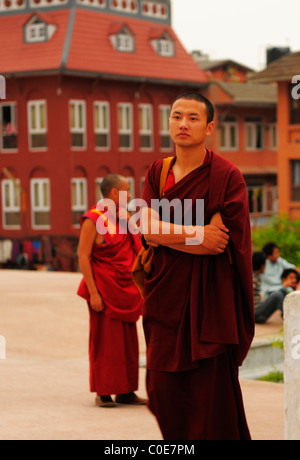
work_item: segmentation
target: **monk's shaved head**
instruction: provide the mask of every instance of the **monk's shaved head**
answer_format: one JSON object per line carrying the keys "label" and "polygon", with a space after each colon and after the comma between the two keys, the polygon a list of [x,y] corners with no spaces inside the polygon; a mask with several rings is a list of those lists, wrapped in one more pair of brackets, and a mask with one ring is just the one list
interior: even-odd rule
{"label": "monk's shaved head", "polygon": [[100,186],[103,197],[106,198],[108,197],[112,189],[115,188],[119,190],[124,184],[127,180],[124,176],[117,174],[108,174],[102,181]]}

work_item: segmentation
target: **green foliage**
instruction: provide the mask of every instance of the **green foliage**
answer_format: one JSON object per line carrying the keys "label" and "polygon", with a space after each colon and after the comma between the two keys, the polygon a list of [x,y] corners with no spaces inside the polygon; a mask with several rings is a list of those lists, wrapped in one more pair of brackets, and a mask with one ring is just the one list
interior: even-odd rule
{"label": "green foliage", "polygon": [[284,383],[284,377],[283,372],[282,372],[278,370],[273,370],[275,371],[271,371],[270,373],[263,377],[258,379],[260,381],[264,381],[276,383]]}
{"label": "green foliage", "polygon": [[278,246],[280,250],[280,255],[289,262],[295,264],[296,266],[300,266],[300,220],[290,221],[286,215],[272,217],[267,225],[256,228],[252,230],[252,241],[253,251],[261,251],[264,245],[269,242],[275,242]]}

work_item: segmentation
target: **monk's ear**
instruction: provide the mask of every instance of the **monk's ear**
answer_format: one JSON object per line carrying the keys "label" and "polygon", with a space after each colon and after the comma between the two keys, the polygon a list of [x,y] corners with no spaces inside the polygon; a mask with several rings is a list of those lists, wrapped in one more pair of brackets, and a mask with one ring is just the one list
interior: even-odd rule
{"label": "monk's ear", "polygon": [[206,133],[207,136],[211,136],[215,128],[215,123],[216,122],[212,121],[211,122],[207,124],[207,128]]}

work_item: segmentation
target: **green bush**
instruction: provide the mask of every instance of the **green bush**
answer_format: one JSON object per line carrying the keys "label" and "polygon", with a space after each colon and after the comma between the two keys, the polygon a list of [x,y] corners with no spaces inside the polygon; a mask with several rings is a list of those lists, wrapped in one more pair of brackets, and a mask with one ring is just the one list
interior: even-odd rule
{"label": "green bush", "polygon": [[299,267],[300,265],[300,220],[290,221],[286,215],[282,215],[271,218],[267,225],[256,228],[252,230],[252,241],[253,251],[261,251],[264,245],[269,242],[275,242],[279,248],[281,257],[294,264]]}

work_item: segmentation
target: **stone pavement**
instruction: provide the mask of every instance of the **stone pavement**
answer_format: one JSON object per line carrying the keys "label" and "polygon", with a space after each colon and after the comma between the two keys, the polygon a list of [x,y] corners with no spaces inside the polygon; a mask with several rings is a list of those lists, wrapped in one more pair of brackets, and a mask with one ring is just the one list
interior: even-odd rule
{"label": "stone pavement", "polygon": [[[0,270],[0,338],[6,338],[6,359],[0,359],[0,440],[163,440],[154,418],[146,407],[122,406],[111,409],[97,408],[94,404],[94,395],[89,393],[88,375],[89,369],[87,357],[88,335],[88,312],[84,301],[76,296],[76,290],[82,275],[75,273],[34,272]],[[284,440],[284,394],[283,385],[247,380],[241,380],[246,412],[251,433],[254,440]],[[272,335],[280,329],[280,320],[275,316],[267,326],[257,326],[256,333],[258,337]],[[141,368],[139,395],[146,397],[145,384],[145,369]],[[140,321],[138,325],[141,357],[145,352],[145,345]]]}

